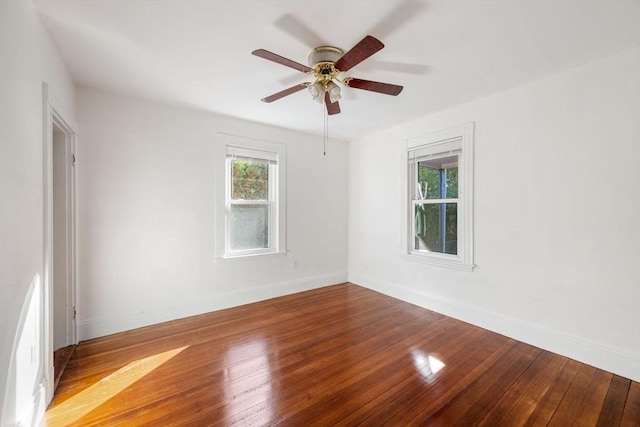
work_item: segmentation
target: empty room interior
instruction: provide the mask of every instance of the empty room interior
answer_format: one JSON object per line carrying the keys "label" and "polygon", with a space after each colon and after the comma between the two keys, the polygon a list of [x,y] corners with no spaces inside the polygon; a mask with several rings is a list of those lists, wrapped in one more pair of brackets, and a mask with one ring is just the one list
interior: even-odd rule
{"label": "empty room interior", "polygon": [[0,426],[244,426],[255,425],[484,426],[557,425],[640,426],[640,0],[607,1],[265,0],[0,0]]}

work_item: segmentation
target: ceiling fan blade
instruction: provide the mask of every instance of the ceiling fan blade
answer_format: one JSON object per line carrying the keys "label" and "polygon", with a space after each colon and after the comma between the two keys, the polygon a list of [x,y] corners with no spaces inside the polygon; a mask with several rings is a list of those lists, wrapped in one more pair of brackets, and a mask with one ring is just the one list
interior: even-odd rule
{"label": "ceiling fan blade", "polygon": [[420,0],[405,0],[400,2],[396,2],[396,6],[373,27],[368,32],[375,35],[380,38],[385,39],[392,33],[402,26],[406,25],[410,20],[414,19],[422,13],[426,6],[425,2],[421,2]]}
{"label": "ceiling fan blade", "polygon": [[349,87],[371,91],[389,95],[397,96],[403,89],[403,86],[360,79],[354,78],[348,78],[344,80],[344,84]]}
{"label": "ceiling fan blade", "polygon": [[275,20],[275,25],[296,39],[300,41],[310,48],[326,45],[326,42],[317,34],[293,15],[291,14],[286,14]]}
{"label": "ceiling fan blade", "polygon": [[368,35],[336,61],[335,68],[343,72],[347,71],[374,54],[383,48],[384,48],[384,44],[374,37],[369,35]]}
{"label": "ceiling fan blade", "polygon": [[303,72],[310,72],[313,70],[311,68],[299,63],[276,54],[263,49],[259,49],[252,52],[253,55],[275,62],[279,64],[284,65]]}
{"label": "ceiling fan blade", "polygon": [[325,92],[325,96],[324,98],[327,111],[328,115],[334,115],[340,113],[340,109],[338,101],[337,101],[333,103],[330,101],[330,98],[328,92]]}
{"label": "ceiling fan blade", "polygon": [[301,83],[301,84],[294,86],[274,94],[264,98],[260,100],[262,101],[268,103],[269,103],[299,91],[304,89],[309,85],[306,83]]}

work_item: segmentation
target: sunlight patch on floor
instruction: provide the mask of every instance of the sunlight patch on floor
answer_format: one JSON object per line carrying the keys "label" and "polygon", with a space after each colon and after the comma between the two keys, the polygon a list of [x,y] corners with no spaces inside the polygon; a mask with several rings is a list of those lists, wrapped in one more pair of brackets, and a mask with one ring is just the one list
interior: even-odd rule
{"label": "sunlight patch on floor", "polygon": [[122,391],[129,386],[178,354],[189,346],[185,346],[134,361],[130,363],[94,384],[83,391],[47,411],[46,426],[65,426],[75,422]]}
{"label": "sunlight patch on floor", "polygon": [[[227,366],[224,371],[224,377],[225,409],[227,421],[230,425],[273,425],[273,408],[271,404],[273,400],[271,371],[276,368],[270,363],[267,340],[262,337],[253,341],[234,344],[227,349],[225,356],[225,362]],[[255,401],[265,402],[256,406]]]}

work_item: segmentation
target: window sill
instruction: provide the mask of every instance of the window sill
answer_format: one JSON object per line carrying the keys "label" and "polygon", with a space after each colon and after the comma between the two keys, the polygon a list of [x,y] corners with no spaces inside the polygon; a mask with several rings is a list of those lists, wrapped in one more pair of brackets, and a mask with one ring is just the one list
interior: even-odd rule
{"label": "window sill", "polygon": [[433,265],[446,268],[464,271],[473,271],[475,264],[464,263],[463,261],[454,259],[450,259],[426,255],[412,254],[402,254],[401,257],[406,260],[426,264]]}
{"label": "window sill", "polygon": [[261,253],[249,254],[237,255],[218,257],[214,258],[216,263],[222,263],[243,261],[260,259],[264,259],[278,257],[282,257],[287,255],[287,252],[269,252],[267,253]]}

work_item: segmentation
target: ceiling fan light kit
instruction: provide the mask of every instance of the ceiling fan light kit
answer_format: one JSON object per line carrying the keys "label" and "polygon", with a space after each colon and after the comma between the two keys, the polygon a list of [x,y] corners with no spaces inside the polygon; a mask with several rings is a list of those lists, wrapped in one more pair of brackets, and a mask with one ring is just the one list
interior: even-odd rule
{"label": "ceiling fan light kit", "polygon": [[331,46],[321,46],[313,49],[306,55],[309,67],[260,48],[252,52],[253,55],[278,63],[308,74],[314,77],[316,81],[302,83],[262,99],[262,101],[269,103],[306,88],[314,100],[325,103],[327,114],[331,115],[340,113],[340,108],[338,102],[341,98],[341,89],[337,82],[345,86],[395,96],[403,90],[402,86],[348,77],[340,80],[339,75],[351,69],[383,48],[384,44],[369,34],[346,53],[341,49]]}

